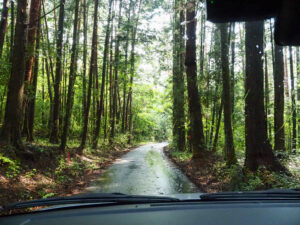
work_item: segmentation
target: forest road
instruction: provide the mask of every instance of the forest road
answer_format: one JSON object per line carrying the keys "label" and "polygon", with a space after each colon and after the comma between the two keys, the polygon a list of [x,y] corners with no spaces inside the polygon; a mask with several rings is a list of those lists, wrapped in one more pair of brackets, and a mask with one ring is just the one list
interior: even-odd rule
{"label": "forest road", "polygon": [[86,189],[86,192],[98,193],[118,192],[126,194],[147,195],[167,195],[183,193],[188,193],[201,192],[174,164],[168,160],[167,156],[164,155],[163,148],[169,143],[159,143],[157,144],[148,144],[137,148],[129,152],[121,158],[117,160],[114,164],[101,174],[101,176]]}

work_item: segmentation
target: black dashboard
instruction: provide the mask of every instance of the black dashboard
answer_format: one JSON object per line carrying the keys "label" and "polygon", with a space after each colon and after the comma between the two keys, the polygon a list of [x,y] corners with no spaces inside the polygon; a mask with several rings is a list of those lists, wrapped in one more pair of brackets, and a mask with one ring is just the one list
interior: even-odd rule
{"label": "black dashboard", "polygon": [[173,203],[151,204],[126,205],[110,206],[103,206],[53,210],[12,216],[0,217],[0,225],[64,225],[94,225],[98,224],[113,225],[142,225],[147,224],[160,225],[164,224],[175,225],[191,225],[195,224],[204,225],[296,225],[300,224],[300,205],[299,201],[286,201],[284,202],[276,201],[227,202],[193,202]]}

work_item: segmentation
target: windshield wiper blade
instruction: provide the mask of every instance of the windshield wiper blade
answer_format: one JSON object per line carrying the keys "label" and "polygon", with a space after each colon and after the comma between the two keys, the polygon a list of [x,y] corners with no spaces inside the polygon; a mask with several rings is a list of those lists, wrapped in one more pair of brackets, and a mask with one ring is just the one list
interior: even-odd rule
{"label": "windshield wiper blade", "polygon": [[12,210],[29,208],[47,206],[61,205],[74,204],[99,203],[106,203],[129,204],[153,203],[172,202],[176,202],[181,200],[175,198],[169,197],[134,195],[128,195],[120,193],[101,193],[99,194],[91,194],[77,195],[66,197],[49,198],[45,199],[36,200],[20,202],[5,205],[0,208],[0,212],[7,212]]}
{"label": "windshield wiper blade", "polygon": [[243,192],[225,192],[206,194],[202,194],[200,197],[201,201],[227,201],[254,200],[300,200],[300,191],[296,189],[276,189],[274,190],[259,191]]}

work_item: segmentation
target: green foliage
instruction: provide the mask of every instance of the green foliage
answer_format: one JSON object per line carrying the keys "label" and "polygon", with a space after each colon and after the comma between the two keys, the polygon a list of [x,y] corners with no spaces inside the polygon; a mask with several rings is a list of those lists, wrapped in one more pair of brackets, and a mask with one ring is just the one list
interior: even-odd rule
{"label": "green foliage", "polygon": [[84,170],[87,168],[87,164],[86,163],[75,159],[72,161],[71,162],[69,166],[67,162],[66,162],[64,158],[63,158],[59,160],[59,165],[56,169],[55,171],[55,175],[56,181],[60,184],[68,184],[68,182],[72,182],[75,179],[80,177],[84,174]]}
{"label": "green foliage", "polygon": [[8,178],[13,178],[17,176],[19,174],[20,170],[20,166],[18,162],[17,161],[5,156],[1,153],[0,154],[0,167],[4,167],[2,169],[6,170],[5,171],[5,176]]}
{"label": "green foliage", "polygon": [[217,163],[214,169],[216,175],[217,175],[218,179],[222,181],[223,185],[222,186],[222,190],[227,191],[247,191],[262,190],[283,188],[285,189],[296,188],[300,188],[300,179],[297,175],[289,176],[283,173],[271,172],[264,168],[260,168],[255,172],[251,172],[242,168],[240,165],[234,165],[228,168],[225,163]]}
{"label": "green foliage", "polygon": [[37,171],[35,168],[25,174],[26,178],[30,179],[31,178],[35,176],[37,172]]}
{"label": "green foliage", "polygon": [[187,161],[191,159],[193,155],[192,154],[192,153],[187,151],[183,152],[179,151],[172,151],[171,154],[172,156],[180,161]]}
{"label": "green foliage", "polygon": [[44,193],[46,192],[42,193],[41,191],[40,195],[41,195],[43,199],[54,197],[57,193]]}

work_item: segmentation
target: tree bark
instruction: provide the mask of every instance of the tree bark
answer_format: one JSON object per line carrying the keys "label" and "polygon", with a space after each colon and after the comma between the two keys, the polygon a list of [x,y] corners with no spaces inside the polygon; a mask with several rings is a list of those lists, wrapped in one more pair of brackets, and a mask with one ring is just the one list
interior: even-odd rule
{"label": "tree bark", "polygon": [[76,0],[75,5],[75,15],[73,29],[73,41],[72,48],[70,69],[69,80],[67,97],[66,108],[63,131],[61,141],[61,150],[65,151],[67,140],[70,123],[71,119],[72,111],[74,100],[74,96],[75,92],[74,87],[77,75],[77,60],[78,52],[77,54],[78,33],[79,8],[79,0]]}
{"label": "tree bark", "polygon": [[30,17],[29,28],[27,45],[26,50],[26,61],[25,76],[25,80],[24,99],[23,106],[25,113],[23,130],[23,134],[27,136],[27,141],[33,141],[33,133],[30,132],[29,128],[29,124],[30,110],[28,106],[29,102],[35,97],[35,92],[36,88],[33,83],[34,79],[32,75],[37,76],[36,74],[33,74],[34,63],[37,56],[35,54],[37,53],[36,48],[37,36],[39,28],[39,21],[41,5],[41,0],[31,0],[30,13]]}
{"label": "tree bark", "polygon": [[289,52],[290,68],[291,86],[291,94],[292,112],[292,150],[296,151],[297,139],[297,126],[296,122],[297,118],[296,111],[296,93],[295,88],[294,69],[294,65],[293,54],[293,50],[291,46],[289,46]]}
{"label": "tree bark", "polygon": [[104,102],[104,91],[106,72],[106,62],[108,53],[108,49],[110,32],[111,13],[112,5],[113,0],[109,0],[109,7],[108,14],[106,31],[104,48],[102,70],[102,80],[101,84],[100,103],[98,99],[97,100],[97,109],[96,128],[95,126],[93,141],[92,146],[95,150],[97,148],[99,135],[100,133],[101,121]]}
{"label": "tree bark", "polygon": [[183,40],[183,28],[180,24],[184,19],[183,10],[182,4],[181,0],[176,0],[175,3],[174,19],[173,38],[173,98],[173,141],[177,150],[181,151],[185,151],[185,123],[184,100],[184,76],[183,72],[184,68],[183,60],[184,44],[182,46]]}
{"label": "tree bark", "polygon": [[6,106],[5,113],[5,119],[4,124],[2,128],[1,139],[9,144],[13,144],[16,148],[20,149],[23,147],[22,142],[20,128],[21,130],[21,124],[23,120],[23,100],[24,88],[25,66],[25,48],[27,39],[26,36],[26,23],[28,15],[26,10],[27,6],[27,0],[18,0],[17,13],[17,21],[15,31],[14,45],[12,57],[12,66],[11,73],[8,85],[8,89]]}
{"label": "tree bark", "polygon": [[88,22],[88,9],[87,0],[83,0],[83,36],[84,40],[83,47],[83,68],[82,79],[83,84],[82,88],[83,102],[82,100],[83,106],[83,119],[84,117],[85,111],[87,99],[86,89],[86,82],[87,64],[87,40]]}
{"label": "tree bark", "polygon": [[218,116],[216,130],[215,137],[214,139],[212,151],[215,152],[216,152],[217,144],[218,144],[219,134],[220,127],[222,116],[222,114],[224,106],[223,98],[222,97],[218,113]]}
{"label": "tree bark", "polygon": [[224,146],[225,154],[225,159],[227,163],[227,165],[231,165],[235,163],[236,163],[236,159],[233,140],[232,121],[232,107],[231,88],[231,84],[229,66],[229,61],[228,57],[229,53],[229,41],[228,28],[227,24],[220,24],[219,27],[221,35],[221,54],[222,68],[223,90],[224,113],[224,121],[225,143],[225,148]]}
{"label": "tree bark", "polygon": [[136,12],[136,17],[134,21],[134,25],[132,28],[132,38],[131,47],[130,66],[130,84],[127,103],[128,108],[127,113],[129,118],[128,125],[129,130],[130,134],[128,138],[128,144],[130,144],[132,143],[133,135],[133,111],[132,107],[133,97],[133,82],[135,70],[135,51],[136,39],[138,23],[141,9],[142,4],[142,0],[139,0],[138,9],[137,14]]}
{"label": "tree bark", "polygon": [[231,67],[230,71],[231,75],[231,98],[232,114],[233,126],[234,124],[234,117],[235,99],[235,57],[236,59],[235,52],[235,23],[232,23],[231,38],[230,36],[231,42]]}
{"label": "tree bark", "polygon": [[118,25],[117,27],[116,36],[115,52],[114,59],[114,81],[113,100],[113,113],[111,123],[111,127],[110,138],[113,139],[115,135],[115,129],[117,113],[117,100],[118,82],[119,63],[119,58],[120,54],[119,53],[120,37],[119,32],[121,24],[121,16],[122,4],[122,0],[120,0],[119,3]]}
{"label": "tree bark", "polygon": [[3,6],[1,15],[0,28],[0,59],[2,55],[3,48],[5,37],[7,31],[8,23],[8,18],[9,6],[10,0],[3,0]]}
{"label": "tree bark", "polygon": [[[296,68],[297,76],[297,99],[299,103],[300,99],[300,49],[298,46],[296,53],[296,62],[297,70]],[[297,133],[298,137],[298,146],[300,146],[300,118],[299,114],[300,112],[300,104],[298,104],[298,135]]]}
{"label": "tree bark", "polygon": [[92,45],[91,60],[89,74],[89,80],[87,92],[87,98],[86,107],[84,110],[84,121],[82,133],[81,138],[80,151],[81,154],[86,145],[87,134],[88,130],[89,117],[91,101],[91,97],[93,80],[93,76],[97,74],[98,69],[97,68],[97,64],[98,36],[98,10],[99,0],[95,0],[94,3],[94,21],[93,30]]}
{"label": "tree bark", "polygon": [[271,114],[270,109],[270,98],[269,91],[270,93],[269,86],[269,80],[268,63],[268,57],[266,51],[264,54],[265,73],[264,74],[264,84],[265,102],[265,112],[267,120],[267,124],[268,136],[270,139],[271,141],[272,133],[272,128],[270,123],[268,119],[270,114]]}
{"label": "tree bark", "polygon": [[63,56],[62,52],[63,44],[64,22],[64,14],[65,0],[60,0],[60,5],[58,30],[58,34],[56,44],[56,70],[54,86],[54,98],[52,122],[51,132],[50,137],[50,142],[53,143],[58,143],[59,137],[59,128],[60,124],[59,121],[60,117],[61,97],[61,82],[63,70],[62,69],[62,64]]}
{"label": "tree bark", "polygon": [[284,151],[285,149],[285,139],[284,118],[284,86],[284,66],[283,51],[283,47],[281,46],[275,45],[274,50],[274,123],[275,141],[275,145],[274,149],[277,151]]}
{"label": "tree bark", "polygon": [[286,170],[275,157],[271,146],[267,136],[266,117],[265,118],[264,103],[263,80],[263,59],[262,61],[263,52],[264,21],[257,21],[253,22],[246,22],[246,73],[245,90],[246,94],[245,101],[245,122],[246,152],[245,167],[252,171],[256,171],[260,166],[264,166],[268,169],[274,171],[284,171]]}
{"label": "tree bark", "polygon": [[125,54],[124,71],[123,90],[123,105],[122,124],[122,133],[126,133],[125,132],[127,129],[127,123],[128,119],[127,112],[127,103],[126,99],[127,93],[127,88],[128,70],[128,54],[129,40],[131,28],[130,30],[129,25],[131,21],[131,16],[132,0],[130,0],[128,12],[128,17],[126,25],[127,25],[126,28],[127,33],[125,45]]}
{"label": "tree bark", "polygon": [[186,50],[186,57],[185,61],[186,69],[187,80],[188,96],[189,108],[190,112],[192,137],[191,137],[193,149],[193,158],[199,158],[205,149],[205,143],[204,138],[202,116],[202,112],[199,94],[197,83],[197,75],[196,52],[196,32],[195,9],[195,0],[190,0],[192,1],[188,1],[186,11],[186,21],[188,21],[187,26],[186,35],[187,33]]}

